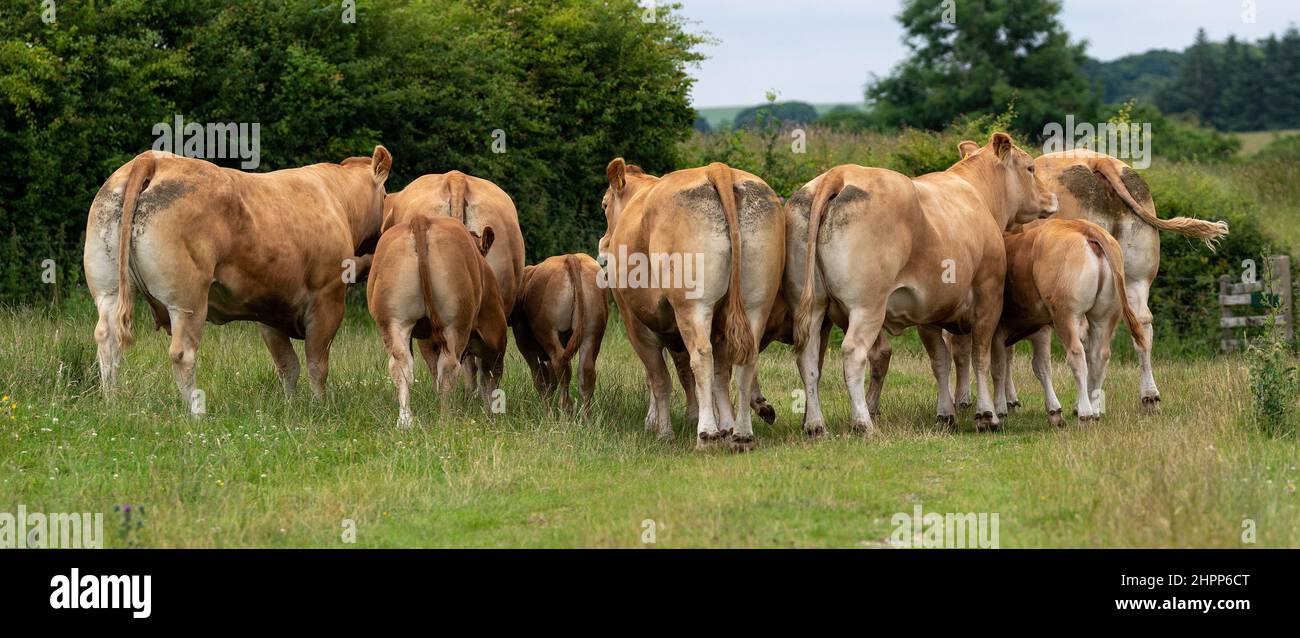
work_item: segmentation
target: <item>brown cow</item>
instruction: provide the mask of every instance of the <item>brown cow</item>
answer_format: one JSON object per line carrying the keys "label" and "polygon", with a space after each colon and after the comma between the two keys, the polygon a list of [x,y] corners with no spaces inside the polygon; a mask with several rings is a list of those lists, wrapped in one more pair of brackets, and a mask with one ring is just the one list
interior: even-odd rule
{"label": "brown cow", "polygon": [[[785,224],[774,192],[757,176],[719,164],[673,172],[658,179],[617,158],[607,166],[608,189],[603,201],[608,226],[599,248],[608,263],[605,283],[612,288],[632,346],[645,365],[652,398],[645,423],[663,438],[672,436],[668,407],[670,382],[662,351],[686,352],[693,377],[698,408],[697,447],[731,439],[732,449],[747,450],[753,442],[750,404],[757,348],[780,284],[785,248]],[[739,406],[733,422],[729,385],[733,364],[739,383]]]}
{"label": "brown cow", "polygon": [[377,145],[372,156],[264,173],[246,173],[163,152],[144,152],[109,176],[91,204],[83,258],[87,282],[100,316],[95,331],[102,384],[108,393],[114,388],[124,348],[133,342],[131,323],[134,290],[138,288],[149,303],[157,326],[169,331],[174,376],[183,401],[196,416],[206,411],[195,390],[196,353],[205,321],[220,324],[237,320],[257,321],[288,396],[294,395],[300,364],[289,339],[303,339],[313,394],[322,395],[327,376],[329,348],[343,316],[345,292],[354,256],[379,235],[385,181],[393,161],[387,150]]}
{"label": "brown cow", "polygon": [[[1210,249],[1230,231],[1225,221],[1211,222],[1185,217],[1160,219],[1148,186],[1136,171],[1119,159],[1086,149],[1040,155],[1035,161],[1038,175],[1059,196],[1060,210],[1051,217],[1061,219],[1084,219],[1097,224],[1116,239],[1122,247],[1126,285],[1126,296],[1141,325],[1142,340],[1133,339],[1140,367],[1139,404],[1148,411],[1159,411],[1160,393],[1154,378],[1151,352],[1154,344],[1153,315],[1149,308],[1150,289],[1158,272],[1160,256],[1160,231],[1166,231],[1202,240]],[[969,397],[969,356],[959,356],[956,364],[958,397]],[[1013,385],[1009,385],[1011,405],[1019,405]],[[970,344],[956,343],[957,353],[967,353]]]}
{"label": "brown cow", "polygon": [[558,388],[564,410],[571,410],[573,406],[569,393],[571,374],[570,361],[575,354],[579,354],[579,387],[583,413],[589,411],[596,380],[595,368],[608,318],[605,290],[596,285],[601,266],[587,254],[571,254],[551,257],[536,265],[526,267],[511,321],[516,344],[531,370],[535,385],[542,396],[549,400]]}
{"label": "brown cow", "polygon": [[825,432],[818,392],[820,351],[814,339],[826,329],[825,318],[847,326],[843,346],[844,374],[852,402],[853,430],[870,434],[875,430],[863,384],[865,369],[887,349],[881,329],[896,334],[910,325],[918,326],[938,383],[938,420],[950,425],[956,420],[947,378],[951,359],[940,335],[943,328],[972,333],[975,343],[983,347],[975,355],[979,386],[978,429],[997,429],[998,423],[988,385],[988,350],[1001,312],[1005,262],[1002,232],[1015,222],[1026,222],[1056,211],[1056,199],[1034,173],[1033,160],[1004,133],[995,133],[983,148],[968,140],[959,146],[963,159],[947,170],[913,179],[892,171],[848,165],[831,169],[803,187],[790,200],[791,241],[785,294],[799,296],[794,330],[806,395],[805,432],[815,436]]}
{"label": "brown cow", "polygon": [[368,306],[390,355],[388,368],[398,390],[400,429],[412,426],[408,392],[414,373],[410,341],[414,336],[435,382],[444,394],[451,390],[453,380],[467,350],[483,362],[484,383],[480,386],[485,403],[489,406],[503,370],[506,341],[506,319],[496,279],[485,258],[494,242],[494,228],[486,225],[479,240],[457,219],[416,215],[408,222],[390,227],[381,237],[373,261],[367,288]]}
{"label": "brown cow", "polygon": [[[485,227],[491,226],[496,236],[495,249],[486,257],[500,289],[502,307],[508,311],[513,308],[521,281],[525,260],[525,247],[514,202],[507,193],[490,181],[453,170],[444,174],[428,174],[415,179],[402,190],[388,195],[384,203],[383,229],[406,222],[415,214],[441,215],[459,220],[472,232],[481,233]],[[463,369],[466,381],[472,386],[476,385],[480,361],[472,359],[465,362]]]}
{"label": "brown cow", "polygon": [[1117,241],[1096,224],[1082,220],[1049,219],[1026,226],[1022,231],[1005,235],[1008,265],[1002,318],[992,351],[994,383],[998,386],[997,406],[999,414],[1006,414],[1008,399],[1005,382],[1009,377],[1007,346],[1034,334],[1034,372],[1043,386],[1049,421],[1062,426],[1061,407],[1052,387],[1050,339],[1043,339],[1045,326],[1052,326],[1065,348],[1067,362],[1074,374],[1078,388],[1077,413],[1081,423],[1098,419],[1104,406],[1102,387],[1110,357],[1110,343],[1121,316],[1141,347],[1144,338],[1140,324],[1127,299],[1121,247]]}

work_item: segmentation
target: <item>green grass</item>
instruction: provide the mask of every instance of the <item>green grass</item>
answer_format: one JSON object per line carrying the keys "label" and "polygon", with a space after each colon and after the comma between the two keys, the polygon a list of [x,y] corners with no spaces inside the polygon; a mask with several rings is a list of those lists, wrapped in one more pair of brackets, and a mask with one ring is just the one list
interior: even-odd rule
{"label": "green grass", "polygon": [[1280,129],[1278,130],[1239,132],[1234,134],[1242,141],[1242,145],[1237,156],[1244,157],[1251,156],[1277,138],[1282,136],[1300,133],[1300,129]]}
{"label": "green grass", "polygon": [[[287,405],[253,325],[208,326],[201,349],[198,381],[207,394],[209,417],[196,421],[184,415],[171,380],[164,334],[143,330],[127,357],[121,398],[106,406],[96,388],[91,308],[80,301],[58,316],[32,310],[0,311],[0,388],[17,406],[0,435],[0,511],[105,511],[110,546],[123,545],[112,511],[115,504],[144,505],[144,525],[134,537],[141,545],[164,547],[341,547],[342,520],[356,520],[359,547],[444,546],[641,546],[642,520],[656,521],[658,547],[877,547],[892,534],[891,516],[921,502],[927,512],[998,512],[1002,547],[1147,546],[1239,547],[1243,518],[1254,519],[1262,546],[1300,546],[1296,441],[1264,438],[1242,423],[1249,404],[1241,358],[1157,362],[1165,412],[1152,417],[1138,413],[1133,358],[1117,358],[1109,382],[1109,414],[1097,428],[1048,429],[1027,356],[1017,357],[1015,373],[1026,406],[1001,434],[974,434],[968,413],[955,436],[931,431],[934,382],[914,339],[900,340],[883,400],[882,432],[870,440],[845,434],[848,412],[837,352],[829,354],[824,386],[831,437],[805,441],[788,399],[798,383],[790,351],[777,345],[761,357],[761,378],[780,415],[776,425],[757,424],[758,444],[750,454],[693,451],[694,432],[683,426],[680,390],[674,397],[675,440],[660,443],[641,429],[646,401],[642,370],[616,324],[607,332],[593,419],[573,420],[539,403],[513,345],[506,376],[507,414],[491,417],[473,399],[451,399],[441,409],[421,368],[413,398],[418,425],[408,432],[395,429],[396,405],[378,335],[367,317],[350,315],[334,345],[328,397],[319,404],[304,396]],[[1059,360],[1056,386],[1067,405],[1074,391]]]}

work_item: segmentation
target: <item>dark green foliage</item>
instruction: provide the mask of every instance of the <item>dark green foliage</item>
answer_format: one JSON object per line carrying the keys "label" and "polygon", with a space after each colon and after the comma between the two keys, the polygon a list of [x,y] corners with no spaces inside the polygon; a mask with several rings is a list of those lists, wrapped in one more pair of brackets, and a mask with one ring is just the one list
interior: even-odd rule
{"label": "dark green foliage", "polygon": [[1249,158],[1254,162],[1259,163],[1268,162],[1285,162],[1300,163],[1300,135],[1279,136]]}
{"label": "dark green foliage", "polygon": [[1072,42],[1058,20],[1061,4],[1053,0],[971,0],[955,3],[955,21],[944,21],[945,8],[940,0],[905,0],[899,18],[913,53],[886,77],[874,80],[865,93],[877,126],[887,129],[903,125],[934,130],[942,129],[961,114],[974,115],[1000,112],[1011,100],[1017,100],[1016,130],[1039,132],[1047,122],[1060,122],[1068,112],[1085,117],[1096,111],[1097,101],[1081,69],[1084,60],[1083,45]]}
{"label": "dark green foliage", "polygon": [[735,116],[733,126],[737,129],[763,128],[772,120],[779,121],[783,126],[787,127],[795,125],[812,123],[818,119],[817,111],[812,105],[802,102],[772,102],[765,104],[747,108],[741,111]]}
{"label": "dark green foliage", "polygon": [[[1243,271],[1242,261],[1252,259],[1263,268],[1265,257],[1280,250],[1264,232],[1258,221],[1258,206],[1253,199],[1219,184],[1194,165],[1176,165],[1143,171],[1142,175],[1150,187],[1159,215],[1163,218],[1182,216],[1228,221],[1231,234],[1219,244],[1216,252],[1212,252],[1198,241],[1170,233],[1161,233],[1160,268],[1151,292],[1150,306],[1155,316],[1156,343],[1159,349],[1184,351],[1188,353],[1207,354],[1217,352],[1219,306],[1217,301],[1219,276],[1224,274],[1237,275]],[[1177,340],[1165,339],[1171,335],[1177,335]]]}
{"label": "dark green foliage", "polygon": [[1143,53],[1128,55],[1109,62],[1103,62],[1090,58],[1085,61],[1083,69],[1099,93],[1103,103],[1121,103],[1134,98],[1146,103],[1153,103],[1158,92],[1171,82],[1178,72],[1184,60],[1183,53],[1166,50],[1151,50]]}
{"label": "dark green foliage", "polygon": [[[9,2],[0,7],[0,190],[0,302],[27,301],[51,296],[40,280],[40,261],[54,258],[62,287],[76,283],[81,269],[80,237],[93,194],[113,170],[154,143],[153,125],[181,115],[188,122],[261,123],[261,171],[368,155],[375,144],[384,143],[396,158],[388,189],[395,192],[420,174],[457,169],[495,181],[515,198],[531,258],[592,249],[605,224],[600,207],[606,162],[618,154],[659,173],[677,166],[676,145],[688,135],[696,115],[689,105],[687,65],[700,58],[694,49],[701,39],[684,31],[673,7],[661,6],[654,22],[634,0],[380,0],[358,3],[355,23],[344,23],[340,4],[323,0],[211,0],[84,2],[64,1],[57,4],[57,23],[42,24],[38,3]],[[492,144],[503,133],[506,153],[493,153]]]}
{"label": "dark green foliage", "polygon": [[1291,26],[1280,36],[1271,36],[1256,43],[1242,42],[1231,36],[1223,43],[1210,42],[1203,29],[1198,31],[1195,43],[1184,52],[1184,61],[1176,77],[1157,94],[1156,104],[1167,113],[1187,113],[1222,130],[1244,131],[1300,127],[1300,32]]}

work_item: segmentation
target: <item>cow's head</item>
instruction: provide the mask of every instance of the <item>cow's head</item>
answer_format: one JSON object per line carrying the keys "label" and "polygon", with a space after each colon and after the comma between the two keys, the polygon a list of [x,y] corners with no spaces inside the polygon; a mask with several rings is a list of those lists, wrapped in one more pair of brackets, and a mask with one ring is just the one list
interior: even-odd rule
{"label": "cow's head", "polygon": [[640,167],[626,164],[625,160],[621,157],[613,159],[607,166],[606,174],[609,185],[602,202],[607,225],[605,234],[599,241],[598,250],[600,254],[607,254],[612,233],[623,210],[635,194],[644,187],[658,179],[644,173]]}
{"label": "cow's head", "polygon": [[1059,206],[1057,197],[1035,173],[1034,163],[1029,154],[1016,146],[1009,134],[999,132],[992,135],[988,144],[982,147],[971,141],[963,141],[958,146],[962,160],[959,164],[977,168],[976,187],[985,189],[991,206],[997,206],[998,210],[992,211],[999,217],[1004,229],[1015,223],[1027,223],[1033,220],[1045,217],[1057,211]]}
{"label": "cow's head", "polygon": [[359,239],[364,244],[369,239],[376,239],[380,233],[384,210],[384,202],[386,194],[385,185],[392,166],[392,156],[383,145],[378,145],[370,158],[361,157],[344,160],[340,165],[357,173],[356,182],[360,184],[363,194],[359,203],[359,210],[355,212],[361,217],[353,220],[354,229],[360,232]]}

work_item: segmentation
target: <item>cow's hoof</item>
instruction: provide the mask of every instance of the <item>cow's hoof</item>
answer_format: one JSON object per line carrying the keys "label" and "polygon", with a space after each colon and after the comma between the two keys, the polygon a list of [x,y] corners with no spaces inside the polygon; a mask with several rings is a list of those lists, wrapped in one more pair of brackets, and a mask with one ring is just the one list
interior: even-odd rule
{"label": "cow's hoof", "polygon": [[773,424],[776,419],[776,411],[769,403],[763,402],[758,407],[756,411],[759,417],[768,424]]}
{"label": "cow's hoof", "polygon": [[804,431],[807,437],[812,438],[821,438],[825,436],[826,432],[825,428],[823,424],[817,424],[810,427],[805,426]]}
{"label": "cow's hoof", "polygon": [[997,415],[1000,420],[1006,418],[1008,414],[1007,412],[999,412]]}
{"label": "cow's hoof", "polygon": [[695,449],[700,450],[713,447],[717,444],[726,441],[729,435],[725,435],[719,430],[714,432],[699,432]]}
{"label": "cow's hoof", "polygon": [[869,437],[875,434],[876,430],[875,426],[873,424],[855,421],[851,427],[851,433],[865,437]]}
{"label": "cow's hoof", "polygon": [[992,412],[987,411],[977,414],[975,419],[977,432],[996,432],[1000,430],[1000,424],[996,421]]}
{"label": "cow's hoof", "polygon": [[967,400],[968,401],[959,401],[957,405],[960,410],[968,410],[973,407],[973,403]]}
{"label": "cow's hoof", "polygon": [[1008,407],[1011,408],[1018,408],[1022,405],[1020,401],[1018,400],[1013,400],[1008,402]]}
{"label": "cow's hoof", "polygon": [[1048,411],[1048,416],[1049,424],[1059,427],[1065,427],[1065,422],[1062,416],[1062,410],[1059,409]]}
{"label": "cow's hoof", "polygon": [[729,429],[725,430],[718,430],[718,436],[721,440],[725,441],[731,439],[734,433],[733,429]]}
{"label": "cow's hoof", "polygon": [[740,436],[733,436],[730,440],[730,448],[732,452],[742,453],[750,451],[753,447],[754,441],[754,437],[751,435],[742,435]]}
{"label": "cow's hoof", "polygon": [[403,415],[398,417],[397,426],[400,430],[407,430],[411,428],[413,424],[413,419],[411,415]]}
{"label": "cow's hoof", "polygon": [[955,415],[943,415],[941,414],[936,416],[935,420],[935,424],[947,432],[955,432],[957,422]]}
{"label": "cow's hoof", "polygon": [[1155,395],[1151,396],[1146,396],[1141,398],[1141,407],[1144,412],[1155,414],[1160,412],[1160,405],[1161,399],[1159,395]]}
{"label": "cow's hoof", "polygon": [[656,440],[666,442],[674,439],[674,433],[670,430],[665,431],[659,431],[656,436]]}

